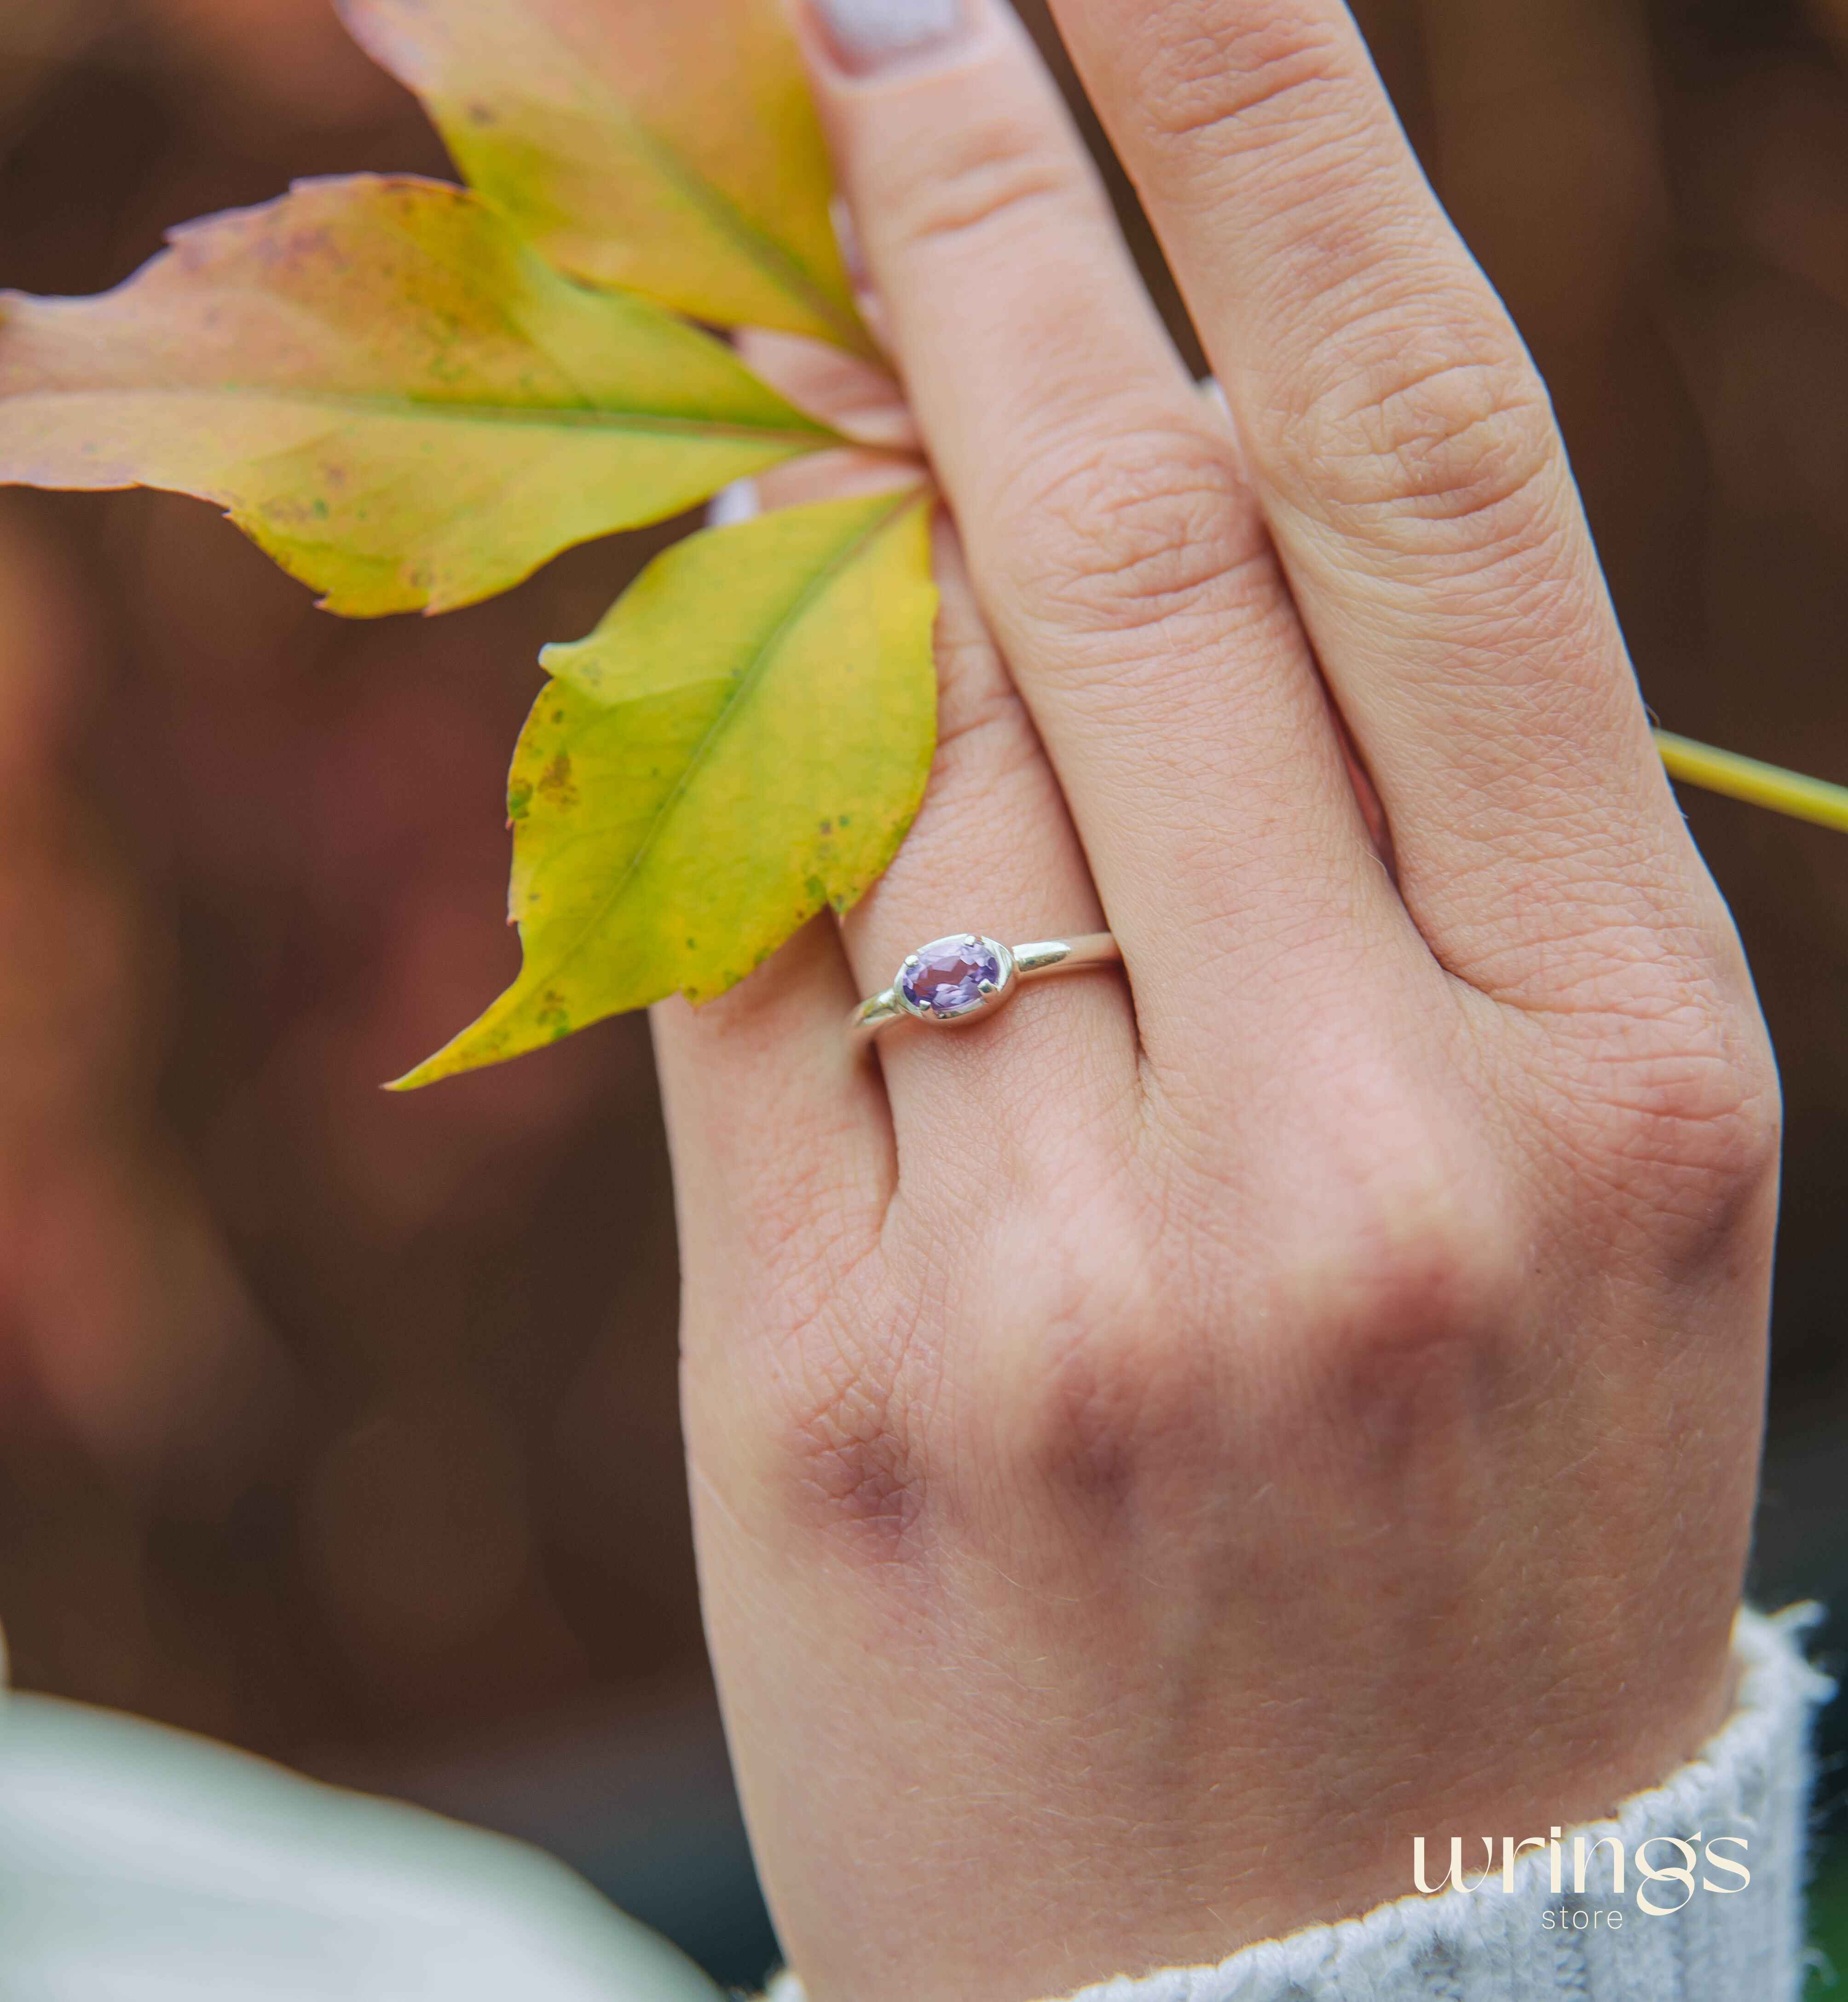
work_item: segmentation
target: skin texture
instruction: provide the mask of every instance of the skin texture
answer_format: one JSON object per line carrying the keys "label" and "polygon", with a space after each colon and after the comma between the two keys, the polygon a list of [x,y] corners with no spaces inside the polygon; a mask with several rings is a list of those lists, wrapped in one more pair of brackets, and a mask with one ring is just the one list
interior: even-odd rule
{"label": "skin texture", "polygon": [[[957,39],[869,72],[804,19],[806,49],[886,339],[956,523],[940,522],[942,743],[923,813],[893,869],[844,923],[819,922],[721,1001],[655,1013],[682,1208],[685,1418],[707,1622],[754,1837],[785,1948],[816,2002],[1020,2002],[1353,1913],[1410,1890],[1412,1835],[1536,1835],[1608,1810],[1686,1758],[1722,1718],[1758,1453],[1779,1121],[1775,1074],[1735,934],[1664,781],[1545,395],[1515,331],[1417,173],[1345,10],[1322,0],[1062,0],[1060,26],[1163,236],[1230,406],[1230,420],[1188,382],[1137,284],[1057,98],[1010,18],[976,0]],[[856,1058],[841,1019],[919,941],[965,927],[1020,940],[1110,924],[1127,966],[1031,988],[1004,1014],[954,1034],[902,1027]],[[866,385],[783,354],[785,384],[873,425]],[[1336,715],[1375,793],[1384,837],[1371,835]]]}

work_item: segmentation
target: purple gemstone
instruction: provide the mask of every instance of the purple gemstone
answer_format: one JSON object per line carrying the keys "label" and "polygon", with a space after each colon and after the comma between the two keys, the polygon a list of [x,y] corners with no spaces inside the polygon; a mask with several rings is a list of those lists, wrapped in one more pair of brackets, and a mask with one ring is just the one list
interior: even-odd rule
{"label": "purple gemstone", "polygon": [[997,954],[981,939],[968,933],[940,939],[918,950],[901,970],[898,984],[905,999],[913,1006],[938,1020],[953,1020],[983,1006],[982,983],[999,985],[1002,971]]}

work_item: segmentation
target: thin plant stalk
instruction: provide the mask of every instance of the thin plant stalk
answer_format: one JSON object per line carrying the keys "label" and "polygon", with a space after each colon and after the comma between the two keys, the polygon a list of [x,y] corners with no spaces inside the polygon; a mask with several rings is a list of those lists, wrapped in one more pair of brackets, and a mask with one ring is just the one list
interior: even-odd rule
{"label": "thin plant stalk", "polygon": [[1665,764],[1672,778],[1710,791],[1848,833],[1848,786],[1790,772],[1775,766],[1658,729],[1653,734]]}

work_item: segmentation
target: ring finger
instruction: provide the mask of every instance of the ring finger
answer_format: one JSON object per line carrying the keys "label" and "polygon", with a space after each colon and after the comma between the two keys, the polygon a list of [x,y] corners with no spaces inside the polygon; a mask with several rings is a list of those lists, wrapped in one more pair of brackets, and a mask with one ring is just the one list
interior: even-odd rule
{"label": "ring finger", "polygon": [[[842,922],[849,963],[868,994],[888,985],[908,952],[932,940],[969,930],[1013,944],[1104,930],[1101,907],[1062,793],[1026,710],[977,609],[953,527],[940,518],[934,556],[942,596],[937,633],[940,692],[938,749],[919,818],[887,873]],[[1055,1124],[1095,1123],[1113,1107],[1126,1113],[1135,1081],[1135,1029],[1127,987],[1120,975],[1105,970],[1033,987],[998,1017],[948,1027],[899,1022],[881,1033],[877,1047],[892,1106],[901,1187],[919,1156],[950,1146],[957,1160],[978,1129],[989,1163],[1029,1184]]]}
{"label": "ring finger", "polygon": [[[906,954],[938,937],[971,931],[1008,943],[1097,931],[1104,925],[1096,891],[1062,793],[1030,718],[976,606],[954,528],[940,516],[933,531],[933,567],[940,592],[936,639],[939,689],[937,748],[920,815],[885,874],[842,921],[842,938],[856,983],[869,995],[891,984]],[[1055,1120],[1097,1121],[1107,1098],[1121,1101],[1135,1076],[1135,1025],[1122,978],[1107,974],[1063,981],[1020,997],[1002,1018],[952,1026],[896,1022],[880,1034],[877,1048],[891,1104],[901,1185],[922,1186],[905,1170],[968,1142],[977,1117],[989,1176],[1007,1161],[1029,1176]],[[763,333],[743,336],[741,349],[753,367],[804,406],[839,424],[850,402],[856,434],[895,433],[903,410],[867,411],[867,389],[811,344]],[[827,459],[766,475],[755,483],[758,501],[773,507],[823,497],[877,470]],[[956,1177],[926,1177],[936,1188],[957,1185]],[[1044,1090],[1048,1076],[1061,1079],[1059,1093]]]}
{"label": "ring finger", "polygon": [[[1157,1071],[1214,1079],[1215,1103],[1240,1094],[1228,1061],[1227,1011],[1237,1013],[1236,1061],[1269,1069],[1291,1027],[1274,1000],[1280,967],[1317,986],[1351,982],[1356,950],[1410,930],[1372,853],[1315,668],[1227,424],[1189,380],[1135,276],[1090,161],[1030,41],[997,0],[966,0],[961,9],[892,5],[877,0],[814,0],[810,51],[819,102],[910,397],[961,530],[978,596],[1056,773],[1135,986],[1141,1039]],[[892,21],[941,16],[950,32],[925,51],[893,47]]]}

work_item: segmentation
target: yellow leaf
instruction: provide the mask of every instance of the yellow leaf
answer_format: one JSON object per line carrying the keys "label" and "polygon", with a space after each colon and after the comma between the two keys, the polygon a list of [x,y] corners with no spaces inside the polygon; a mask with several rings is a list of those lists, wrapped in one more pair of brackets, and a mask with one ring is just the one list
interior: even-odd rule
{"label": "yellow leaf", "polygon": [[520,924],[525,958],[519,978],[478,1020],[399,1083],[411,1086],[517,1055],[608,1016],[681,991],[699,1001],[734,985],[825,904],[851,904],[890,862],[920,801],[934,746],[936,698],[927,494],[915,490],[788,509],[688,539],[654,560],[586,640],[545,650],[553,674],[525,726],[509,781],[515,850],[510,911]]}
{"label": "yellow leaf", "polygon": [[871,354],[831,226],[829,162],[793,41],[775,0],[341,0],[342,15],[361,45],[423,98],[464,176],[559,267],[592,282],[640,291],[704,322],[792,330]]}
{"label": "yellow leaf", "polygon": [[681,511],[734,480],[835,440],[752,376],[724,346],[644,299],[577,287],[544,265],[488,206],[446,183],[364,176],[303,183],[277,202],[188,225],[164,252],[115,291],[85,300],[0,295],[0,481],[66,488],[166,487],[216,501],[288,571],[323,591],[329,609],[357,616],[462,605],[506,589],[567,546]]}

